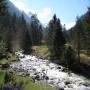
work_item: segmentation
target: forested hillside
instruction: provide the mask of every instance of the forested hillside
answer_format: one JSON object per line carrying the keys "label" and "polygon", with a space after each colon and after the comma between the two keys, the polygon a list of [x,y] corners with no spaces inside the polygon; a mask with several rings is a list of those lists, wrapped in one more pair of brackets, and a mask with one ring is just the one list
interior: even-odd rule
{"label": "forested hillside", "polygon": [[[3,11],[2,11],[4,15],[0,15],[0,41],[4,43],[5,47],[6,48],[8,49],[6,50],[11,52],[14,51],[18,49],[26,49],[31,48],[29,47],[36,44],[40,44],[41,43],[42,35],[42,30],[43,28],[40,22],[35,15],[32,14],[30,18],[23,12],[19,11],[10,1],[5,1],[3,2],[5,7]],[[24,39],[27,39],[27,43],[25,42],[26,40]],[[28,51],[30,50],[25,50]],[[26,35],[27,34],[29,35]]]}
{"label": "forested hillside", "polygon": [[88,12],[82,16],[81,17],[77,17],[77,21],[75,26],[68,31],[69,35],[69,40],[72,45],[73,43],[73,45],[76,49],[79,42],[80,44],[80,50],[85,50],[89,53],[87,54],[90,54],[90,8],[88,8]]}
{"label": "forested hillside", "polygon": [[[67,25],[61,23],[63,23],[61,16],[59,16],[60,10],[54,5],[56,11],[56,14],[52,13],[52,9],[50,8],[44,8],[39,11],[39,8],[41,8],[41,5],[38,6],[37,10],[36,10],[38,14],[33,14],[29,11],[28,14],[24,13],[29,10],[33,12],[34,8],[32,9],[30,8],[34,7],[29,3],[27,3],[26,7],[23,2],[19,0],[14,1],[14,5],[10,0],[0,0],[0,90],[90,90],[90,80],[87,78],[90,78],[90,8],[88,8],[88,10],[85,14],[80,16],[79,18],[77,15],[77,20],[74,25],[71,21],[71,26],[69,22]],[[63,17],[66,18],[66,16],[68,16],[68,18],[66,21],[72,17],[72,14],[69,18],[69,16],[65,14],[68,12],[65,12]],[[68,0],[68,1],[60,0],[60,2],[64,1],[64,5],[65,3],[66,2],[71,2]],[[15,7],[15,2],[18,6],[19,4],[22,6]],[[44,23],[43,25],[39,20],[43,21],[41,20],[43,19]],[[24,11],[19,10],[18,8],[20,8],[22,7]],[[68,25],[71,27],[68,31],[67,28]],[[56,1],[52,1],[58,4],[59,0]],[[65,5],[64,9],[66,6],[66,11],[69,6]],[[38,2],[33,6],[36,7],[38,3]],[[24,1],[26,2],[30,2],[28,0]],[[45,2],[47,2],[47,0],[42,0]],[[51,5],[52,2],[48,1]],[[48,15],[52,15],[49,18]],[[31,1],[35,1],[34,0],[30,0],[31,3]],[[47,19],[45,21],[43,18]],[[29,4],[31,5],[29,8]],[[41,3],[40,1],[39,4]],[[77,9],[76,5],[75,6]],[[58,9],[57,11],[56,8]],[[49,22],[44,22],[47,21]]]}

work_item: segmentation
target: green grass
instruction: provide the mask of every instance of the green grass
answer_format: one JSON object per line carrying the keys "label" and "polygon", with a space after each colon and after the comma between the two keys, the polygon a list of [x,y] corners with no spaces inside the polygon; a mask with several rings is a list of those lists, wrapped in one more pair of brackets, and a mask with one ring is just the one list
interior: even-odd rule
{"label": "green grass", "polygon": [[[23,90],[56,90],[56,89],[50,86],[45,84],[35,82],[37,83],[34,83],[32,79],[33,78],[28,77],[18,76],[14,75],[14,80],[18,83],[23,82]],[[0,86],[3,85],[4,85],[4,78],[6,70],[1,70],[0,73]]]}
{"label": "green grass", "polygon": [[38,46],[33,46],[32,48],[35,52],[36,55],[41,57],[45,59],[48,59],[49,57],[49,51],[47,46],[45,45],[42,45]]}
{"label": "green grass", "polygon": [[0,86],[3,85],[4,81],[4,75],[5,75],[4,71],[0,71]]}
{"label": "green grass", "polygon": [[84,53],[80,53],[80,62],[85,64],[90,65],[90,56]]}
{"label": "green grass", "polygon": [[16,61],[16,56],[11,54],[10,54],[10,58],[8,58],[8,61],[6,58],[0,59],[0,64],[3,64],[11,62]]}
{"label": "green grass", "polygon": [[45,84],[39,83],[34,83],[30,77],[29,77],[15,76],[17,77],[15,78],[17,82],[21,82],[22,80],[24,83],[24,90],[55,90],[55,88],[53,88],[50,86]]}
{"label": "green grass", "polygon": [[[23,90],[56,90],[56,89],[48,85],[43,83],[39,83],[35,82],[35,84],[32,79],[33,78],[28,77],[18,76],[14,75],[14,80],[18,83],[23,82]],[[47,46],[43,45],[39,46],[35,46],[32,48],[36,51],[34,52],[36,53],[43,58],[46,58],[47,58],[49,53],[48,54],[48,50]],[[4,59],[0,60],[0,64],[3,64],[15,61],[16,59],[15,55],[10,54],[11,57],[7,60],[5,57]],[[4,85],[4,80],[5,72],[7,71],[8,73],[8,69],[6,70],[0,70],[0,86],[3,85]],[[45,57],[43,57],[43,56],[44,56]]]}

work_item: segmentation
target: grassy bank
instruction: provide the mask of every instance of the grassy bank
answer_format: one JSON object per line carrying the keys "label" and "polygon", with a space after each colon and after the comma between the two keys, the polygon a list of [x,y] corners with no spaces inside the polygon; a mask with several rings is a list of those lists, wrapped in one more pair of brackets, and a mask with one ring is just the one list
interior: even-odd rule
{"label": "grassy bank", "polygon": [[[35,54],[40,57],[45,59],[49,59],[49,51],[47,46],[45,45],[41,45],[37,46],[33,46],[32,48],[34,52],[34,54]],[[80,55],[80,62],[84,64],[90,65],[90,56],[84,52],[81,52]]]}
{"label": "grassy bank", "polygon": [[[40,83],[34,83],[32,79],[33,78],[28,77],[18,76],[14,75],[14,79],[18,84],[22,82],[23,82],[23,86],[22,90],[54,90],[56,89],[48,85]],[[5,84],[4,83],[5,70],[1,70],[0,73],[0,86]]]}
{"label": "grassy bank", "polygon": [[80,56],[80,62],[82,63],[90,66],[90,56],[89,55],[85,53],[81,53]]}
{"label": "grassy bank", "polygon": [[9,57],[7,58],[0,59],[0,64],[4,64],[12,62],[17,60],[16,56],[12,54],[9,54]]}
{"label": "grassy bank", "polygon": [[48,47],[45,45],[40,45],[38,46],[34,46],[32,47],[33,51],[33,53],[42,58],[47,59],[49,58],[49,54]]}
{"label": "grassy bank", "polygon": [[[45,84],[42,84],[42,83],[34,83],[34,81],[32,80],[32,78],[29,77],[18,76],[14,75],[14,81],[17,82],[18,84],[23,83],[23,88],[22,88],[23,90],[55,90],[55,88],[52,88],[51,86]],[[11,54],[9,55],[10,57],[7,59],[7,58],[0,59],[0,64],[6,64],[6,63],[9,63],[17,60],[16,56]],[[9,73],[8,68],[5,69],[3,70],[0,68],[0,87],[1,85],[4,85],[4,81],[5,81],[5,74],[7,72]],[[46,52],[47,50],[46,50],[46,46],[43,46],[41,47],[43,50],[40,49],[40,53],[41,53],[41,50],[43,52],[45,51]],[[37,48],[37,49],[39,49]],[[36,48],[36,47],[35,47]],[[39,48],[40,48],[40,47]],[[44,48],[44,49],[43,48]],[[39,50],[38,50],[39,51]],[[43,54],[42,54],[43,55]]]}
{"label": "grassy bank", "polygon": [[22,90],[55,90],[55,88],[53,88],[48,85],[40,83],[34,83],[32,79],[30,77],[26,77],[16,76],[16,81],[20,82],[23,81],[24,83],[24,89]]}
{"label": "grassy bank", "polygon": [[0,86],[4,84],[4,78],[5,74],[4,71],[0,70]]}

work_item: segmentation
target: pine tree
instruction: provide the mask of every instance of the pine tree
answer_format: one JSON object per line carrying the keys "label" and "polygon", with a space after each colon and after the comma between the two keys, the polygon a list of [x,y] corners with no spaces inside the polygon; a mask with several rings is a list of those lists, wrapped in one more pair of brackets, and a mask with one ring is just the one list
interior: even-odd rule
{"label": "pine tree", "polygon": [[77,38],[78,36],[77,41],[77,45],[78,57],[78,63],[80,63],[80,37],[81,39],[80,34],[80,30],[82,29],[80,21],[78,17],[77,18],[77,24],[76,22],[77,26],[76,29],[77,27]]}
{"label": "pine tree", "polygon": [[[24,14],[22,12],[21,21],[22,30],[21,28],[20,38],[21,38],[20,42],[21,40],[20,44],[21,48],[25,54],[30,54],[31,53],[31,49],[32,43],[30,31],[28,29],[26,21],[24,17]],[[22,26],[22,25],[23,25],[24,26]]]}
{"label": "pine tree", "polygon": [[86,40],[87,42],[86,43],[87,47],[86,45],[87,48],[86,49],[89,55],[90,55],[90,7],[88,7],[88,9],[87,16],[85,20],[86,20],[86,24],[84,25],[88,26],[86,28]]}
{"label": "pine tree", "polygon": [[71,46],[68,46],[66,49],[66,51],[64,55],[66,66],[66,67],[70,67],[71,68],[76,61],[75,58],[76,60],[75,56],[76,58],[75,53],[75,52]]}
{"label": "pine tree", "polygon": [[62,32],[62,27],[60,23],[60,21],[61,20],[57,19],[56,29],[56,33],[54,39],[54,43],[55,51],[54,49],[55,53],[55,56],[58,57],[58,60],[61,55],[63,48],[63,46],[65,43],[66,42]]}
{"label": "pine tree", "polygon": [[0,0],[0,15],[6,15],[7,11],[7,10],[6,7],[7,9],[6,4],[6,0]]}
{"label": "pine tree", "polygon": [[66,42],[66,41],[63,35],[62,28],[61,23],[60,25],[60,21],[61,20],[57,19],[56,15],[54,15],[52,20],[50,21],[48,31],[49,29],[48,38],[48,43],[47,41],[50,53],[51,60],[52,59],[60,59],[61,53],[62,53],[62,49],[64,45]]}
{"label": "pine tree", "polygon": [[23,43],[22,48],[25,54],[30,54],[32,50],[31,49],[32,44],[31,37],[28,30],[26,30],[25,33],[24,39],[22,45]]}
{"label": "pine tree", "polygon": [[10,27],[7,34],[6,44],[7,52],[12,52],[13,51],[12,47],[13,49],[12,42],[13,38],[12,29]]}
{"label": "pine tree", "polygon": [[38,20],[36,16],[34,15],[30,18],[32,18],[30,31],[31,31],[32,40],[32,44],[35,45],[41,44],[42,36],[42,25],[40,25]]}

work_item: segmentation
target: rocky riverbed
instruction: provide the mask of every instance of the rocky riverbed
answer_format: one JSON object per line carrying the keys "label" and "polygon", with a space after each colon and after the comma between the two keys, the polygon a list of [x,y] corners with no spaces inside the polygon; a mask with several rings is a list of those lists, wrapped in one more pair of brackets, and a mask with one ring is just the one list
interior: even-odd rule
{"label": "rocky riverbed", "polygon": [[29,55],[23,55],[22,53],[18,52],[16,52],[17,57],[18,55],[19,61],[12,63],[11,63],[10,67],[10,71],[11,71],[15,74],[25,76],[31,76],[33,78],[34,82],[38,81],[42,83],[46,83],[50,85],[54,86],[58,88],[58,90],[90,90],[90,80],[89,80],[84,77],[80,75],[75,74],[69,71],[65,68],[61,66],[48,61],[49,60],[45,60],[39,59],[35,56]]}

